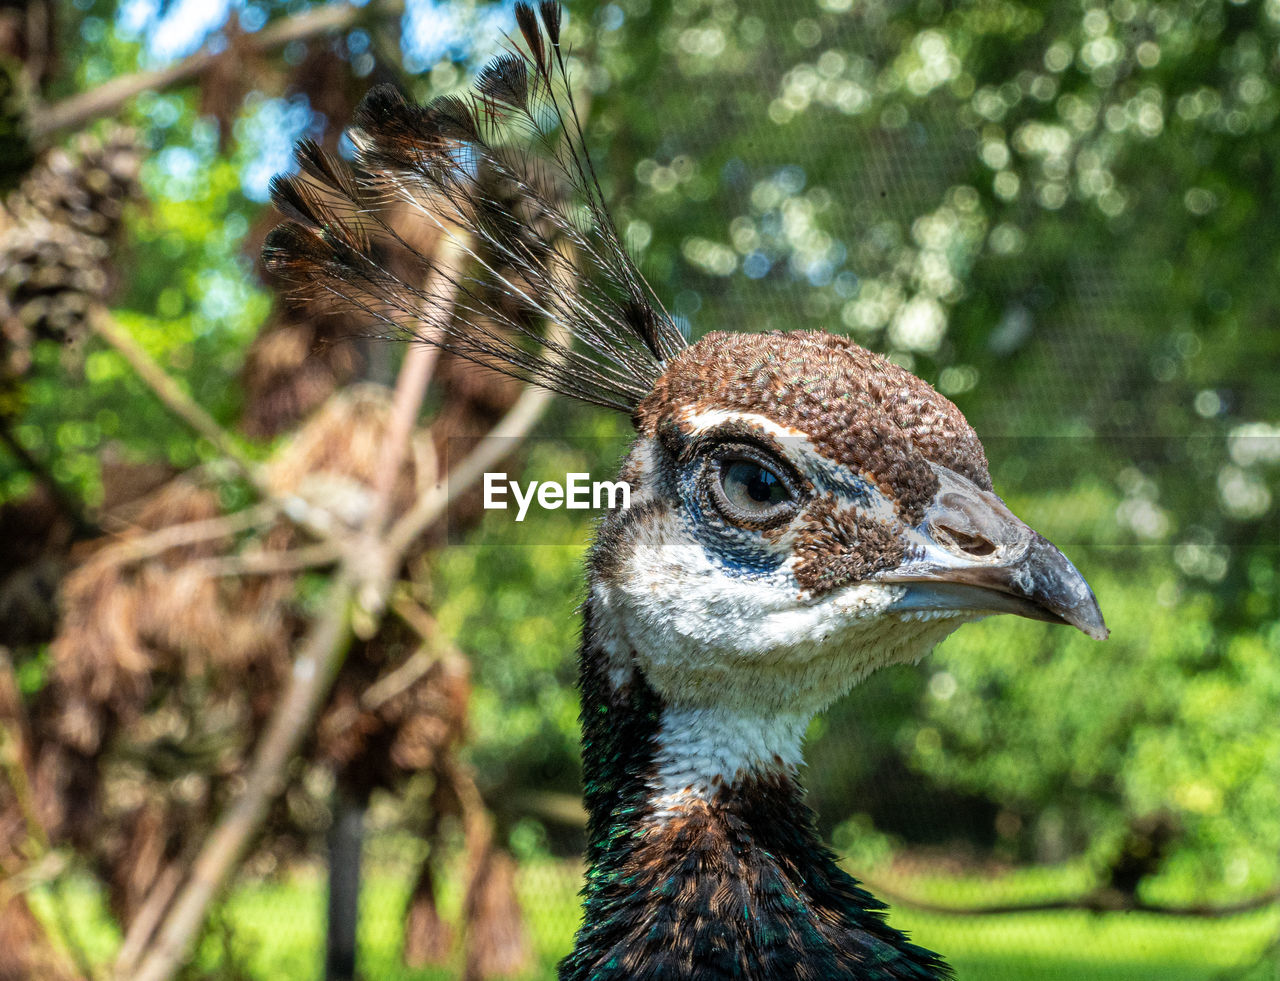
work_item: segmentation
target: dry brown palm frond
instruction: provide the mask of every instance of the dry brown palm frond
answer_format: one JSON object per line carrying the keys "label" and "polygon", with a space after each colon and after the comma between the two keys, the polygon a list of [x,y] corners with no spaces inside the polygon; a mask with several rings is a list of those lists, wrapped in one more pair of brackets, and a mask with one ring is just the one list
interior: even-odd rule
{"label": "dry brown palm frond", "polygon": [[469,981],[480,981],[495,977],[508,977],[522,973],[530,965],[531,949],[515,892],[515,862],[505,851],[491,844],[485,850],[472,875],[464,905],[464,915],[466,926],[466,957],[463,977]]}
{"label": "dry brown palm frond", "polygon": [[64,580],[62,594],[65,612],[62,629],[51,645],[54,679],[60,691],[65,693],[56,733],[62,742],[84,754],[98,751],[104,732],[104,710],[109,704],[115,712],[127,711],[141,701],[148,687],[148,674],[153,665],[151,655],[139,641],[137,619],[138,595],[121,576],[121,569],[111,563],[97,562],[80,567]]}
{"label": "dry brown palm frond", "polygon": [[407,966],[416,968],[447,963],[452,957],[455,940],[455,932],[452,926],[441,917],[437,904],[435,874],[430,860],[424,858],[409,899],[403,935],[403,959]]}
{"label": "dry brown palm frond", "polygon": [[[266,469],[266,480],[272,492],[281,497],[292,495],[327,512],[341,526],[360,527],[370,510],[390,419],[390,400],[386,388],[364,383],[338,393],[324,404],[275,456]],[[410,454],[403,464],[392,495],[392,514],[397,514],[407,509],[433,475],[425,472],[418,454]]]}
{"label": "dry brown palm frond", "polygon": [[0,951],[6,952],[0,959],[0,981],[71,981],[79,975],[53,944],[48,935],[21,895],[11,895],[0,883]]}
{"label": "dry brown palm frond", "polygon": [[[129,560],[128,541],[148,530],[211,519],[220,513],[215,493],[183,480],[176,480],[148,498],[138,516],[138,530],[104,543],[62,582],[63,622],[50,648],[56,685],[64,696],[57,730],[61,740],[83,753],[97,752],[103,733],[105,711],[126,717],[137,712],[150,687],[150,673],[160,666],[161,651],[148,642],[146,629],[157,609],[171,617],[177,612],[185,621],[200,617],[199,603],[175,604],[166,589],[153,593],[158,568],[169,574],[164,583],[190,601],[193,584],[171,573],[182,564],[213,553],[222,543],[211,540],[174,547],[151,559],[141,575]],[[172,628],[180,631],[184,621],[177,621]]]}
{"label": "dry brown palm frond", "polygon": [[357,375],[364,363],[357,346],[349,339],[360,332],[357,325],[342,318],[309,319],[303,312],[280,309],[271,318],[249,347],[241,374],[245,405],[240,427],[251,437],[269,438],[291,430],[315,411],[336,391]]}

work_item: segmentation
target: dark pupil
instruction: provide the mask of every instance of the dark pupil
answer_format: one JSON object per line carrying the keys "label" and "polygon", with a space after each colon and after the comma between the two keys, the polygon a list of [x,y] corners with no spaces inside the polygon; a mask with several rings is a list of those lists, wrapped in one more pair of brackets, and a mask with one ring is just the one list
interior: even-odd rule
{"label": "dark pupil", "polygon": [[731,495],[745,505],[744,497],[753,503],[768,504],[778,503],[787,499],[788,493],[786,487],[777,475],[757,464],[737,460],[729,465],[725,483],[731,489]]}
{"label": "dark pupil", "polygon": [[763,503],[773,499],[776,491],[780,490],[778,478],[762,468],[756,467],[751,474],[746,485],[747,494],[755,501]]}

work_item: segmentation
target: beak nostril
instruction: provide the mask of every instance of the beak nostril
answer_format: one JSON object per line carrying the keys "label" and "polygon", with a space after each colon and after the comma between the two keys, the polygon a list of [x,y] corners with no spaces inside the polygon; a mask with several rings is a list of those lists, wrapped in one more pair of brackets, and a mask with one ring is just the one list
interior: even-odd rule
{"label": "beak nostril", "polygon": [[984,557],[992,555],[997,551],[997,547],[989,540],[981,535],[971,534],[943,525],[937,525],[935,529],[935,538],[943,545],[956,552],[976,557]]}

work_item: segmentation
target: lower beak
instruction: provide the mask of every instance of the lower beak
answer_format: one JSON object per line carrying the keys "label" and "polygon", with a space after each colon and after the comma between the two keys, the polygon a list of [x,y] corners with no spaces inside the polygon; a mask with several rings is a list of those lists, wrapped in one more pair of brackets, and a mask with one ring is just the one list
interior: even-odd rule
{"label": "lower beak", "polygon": [[1059,549],[1014,516],[998,497],[958,477],[946,482],[918,531],[922,554],[876,576],[879,581],[905,584],[907,592],[898,605],[899,609],[988,613],[1011,613],[1028,618],[1072,625],[1098,641],[1109,634],[1094,593],[1081,574]]}

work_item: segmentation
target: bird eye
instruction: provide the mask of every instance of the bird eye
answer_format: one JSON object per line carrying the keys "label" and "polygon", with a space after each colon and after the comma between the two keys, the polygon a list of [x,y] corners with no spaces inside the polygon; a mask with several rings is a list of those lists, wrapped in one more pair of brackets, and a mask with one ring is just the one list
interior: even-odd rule
{"label": "bird eye", "polygon": [[757,459],[736,455],[727,455],[714,461],[711,484],[715,503],[724,516],[735,524],[746,527],[757,528],[770,526],[788,517],[794,509],[795,496],[787,479],[774,469]]}
{"label": "bird eye", "polygon": [[786,486],[778,476],[755,462],[737,460],[722,464],[721,484],[726,496],[732,504],[745,510],[762,510],[788,500],[790,496]]}

